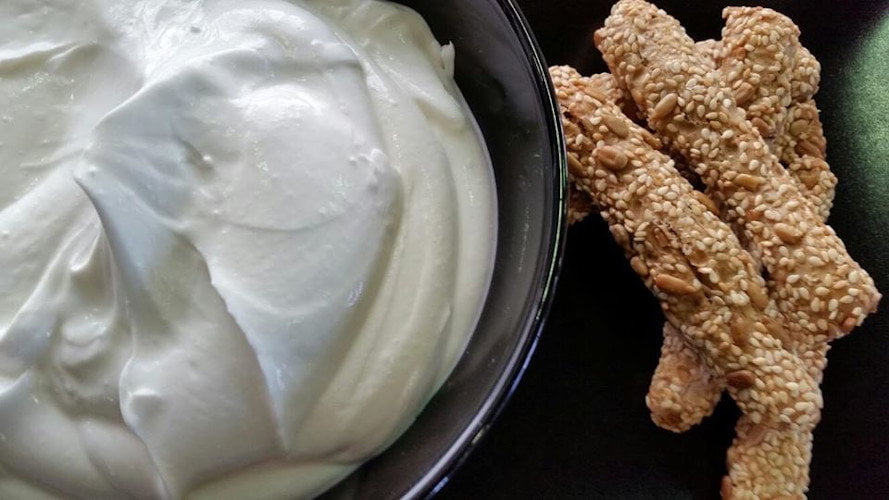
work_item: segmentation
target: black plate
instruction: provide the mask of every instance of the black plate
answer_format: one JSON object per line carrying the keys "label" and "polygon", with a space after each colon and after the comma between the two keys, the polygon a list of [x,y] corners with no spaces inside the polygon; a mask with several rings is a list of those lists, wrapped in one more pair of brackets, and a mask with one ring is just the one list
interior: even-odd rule
{"label": "black plate", "polygon": [[[492,497],[675,498],[711,498],[717,496],[719,479],[724,473],[724,453],[731,440],[737,411],[731,402],[724,399],[713,418],[682,436],[663,431],[651,424],[643,399],[659,354],[661,316],[656,303],[628,267],[601,220],[593,218],[571,229],[562,276],[550,320],[524,380],[498,422],[440,498]],[[803,42],[823,64],[822,88],[817,96],[828,141],[828,159],[840,180],[831,222],[851,252],[872,275],[885,295],[889,290],[889,89],[889,0],[760,2],[792,17],[801,26]],[[889,498],[889,303],[884,302],[880,311],[849,337],[834,344],[823,387],[826,402],[821,425],[816,429],[810,498]],[[605,70],[590,36],[607,15],[611,2],[587,0],[519,0],[550,64],[571,64],[586,73]],[[721,7],[736,3],[661,1],[657,4],[679,19],[694,38],[719,37]]]}

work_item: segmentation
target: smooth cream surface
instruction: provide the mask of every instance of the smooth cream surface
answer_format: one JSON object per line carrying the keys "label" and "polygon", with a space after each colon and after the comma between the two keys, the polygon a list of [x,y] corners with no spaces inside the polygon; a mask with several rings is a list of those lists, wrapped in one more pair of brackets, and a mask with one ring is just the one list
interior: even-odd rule
{"label": "smooth cream surface", "polygon": [[390,443],[411,421],[452,370],[476,322],[491,274],[495,217],[494,187],[486,152],[452,78],[453,48],[440,46],[416,12],[377,0],[6,0],[0,3],[0,254],[0,497],[274,498],[315,495]]}

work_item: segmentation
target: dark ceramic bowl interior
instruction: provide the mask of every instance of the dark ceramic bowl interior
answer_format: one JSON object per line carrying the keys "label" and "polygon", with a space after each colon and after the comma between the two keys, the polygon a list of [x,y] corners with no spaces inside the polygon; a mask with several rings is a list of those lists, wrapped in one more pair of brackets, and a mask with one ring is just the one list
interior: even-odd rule
{"label": "dark ceramic bowl interior", "polygon": [[456,44],[456,79],[482,130],[493,162],[498,194],[498,240],[493,280],[479,324],[464,355],[449,379],[413,424],[390,448],[355,472],[325,496],[329,498],[390,498],[427,496],[437,490],[485,432],[519,379],[535,344],[552,295],[565,232],[564,195],[566,178],[560,125],[545,66],[521,14],[510,0],[456,0],[440,1],[408,0],[400,2],[418,11],[427,20],[440,42]]}
{"label": "dark ceramic bowl interior", "polygon": [[[657,304],[627,264],[600,217],[594,217],[570,228],[566,253],[553,308],[533,360],[520,386],[493,428],[443,492],[442,498],[718,499],[720,477],[725,473],[725,452],[732,439],[737,410],[727,397],[704,424],[680,436],[654,427],[643,399],[658,359],[663,318]],[[828,142],[828,161],[840,180],[830,221],[854,257],[870,272],[885,296],[889,290],[889,64],[889,0],[768,0],[732,1],[654,0],[656,4],[680,20],[694,38],[720,37],[721,9],[727,5],[765,5],[788,15],[801,27],[801,40],[822,63],[822,85],[816,97]],[[887,499],[889,490],[889,301],[884,300],[879,311],[848,337],[833,343],[823,385],[825,408],[815,435],[809,499]],[[601,26],[614,0],[518,0],[550,64],[571,64],[586,74],[606,70],[592,42],[592,32]]]}

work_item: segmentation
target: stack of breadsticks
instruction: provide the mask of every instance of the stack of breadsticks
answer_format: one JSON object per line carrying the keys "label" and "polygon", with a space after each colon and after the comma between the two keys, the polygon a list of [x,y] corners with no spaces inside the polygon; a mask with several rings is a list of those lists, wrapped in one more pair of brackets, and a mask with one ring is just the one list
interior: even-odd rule
{"label": "stack of breadsticks", "polygon": [[[742,412],[728,457],[728,471],[721,493],[726,498],[802,498],[808,488],[813,429],[820,419],[822,400],[819,388],[830,341],[849,333],[875,310],[881,297],[869,275],[850,257],[841,240],[824,221],[831,207],[836,180],[825,161],[825,142],[813,97],[818,87],[820,66],[799,42],[799,29],[786,17],[766,8],[725,8],[722,40],[695,43],[675,19],[643,0],[621,0],[594,39],[612,73],[584,77],[569,67],[552,67],[551,73],[560,103],[568,149],[571,221],[577,221],[595,209],[608,223],[614,239],[624,248],[630,263],[660,301],[666,320],[661,358],[646,400],[657,425],[680,433],[711,413],[723,390],[727,390]],[[698,179],[705,190],[697,191],[687,179]]]}

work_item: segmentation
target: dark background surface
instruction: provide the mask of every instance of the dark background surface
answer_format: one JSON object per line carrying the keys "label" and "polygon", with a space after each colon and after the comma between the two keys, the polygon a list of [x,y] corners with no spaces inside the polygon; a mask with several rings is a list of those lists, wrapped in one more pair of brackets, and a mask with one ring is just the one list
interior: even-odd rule
{"label": "dark background surface", "polygon": [[[571,228],[560,282],[550,318],[525,377],[497,422],[438,498],[715,498],[738,411],[725,397],[714,415],[696,428],[680,436],[659,429],[651,423],[643,399],[658,358],[662,318],[657,305],[627,265],[597,216]],[[822,87],[817,97],[828,140],[828,159],[840,180],[831,222],[854,256],[870,271],[885,294],[889,286],[889,156],[889,0],[840,2],[760,2],[791,16],[802,28],[803,42],[822,63]],[[848,338],[834,344],[823,387],[827,406],[816,432],[810,498],[889,498],[889,306],[884,301],[879,312]],[[599,55],[592,46],[591,35],[607,15],[611,2],[588,0],[519,0],[549,63],[573,65],[586,74],[605,70]],[[719,37],[721,7],[730,3],[661,1],[657,4],[682,21],[695,39]]]}

